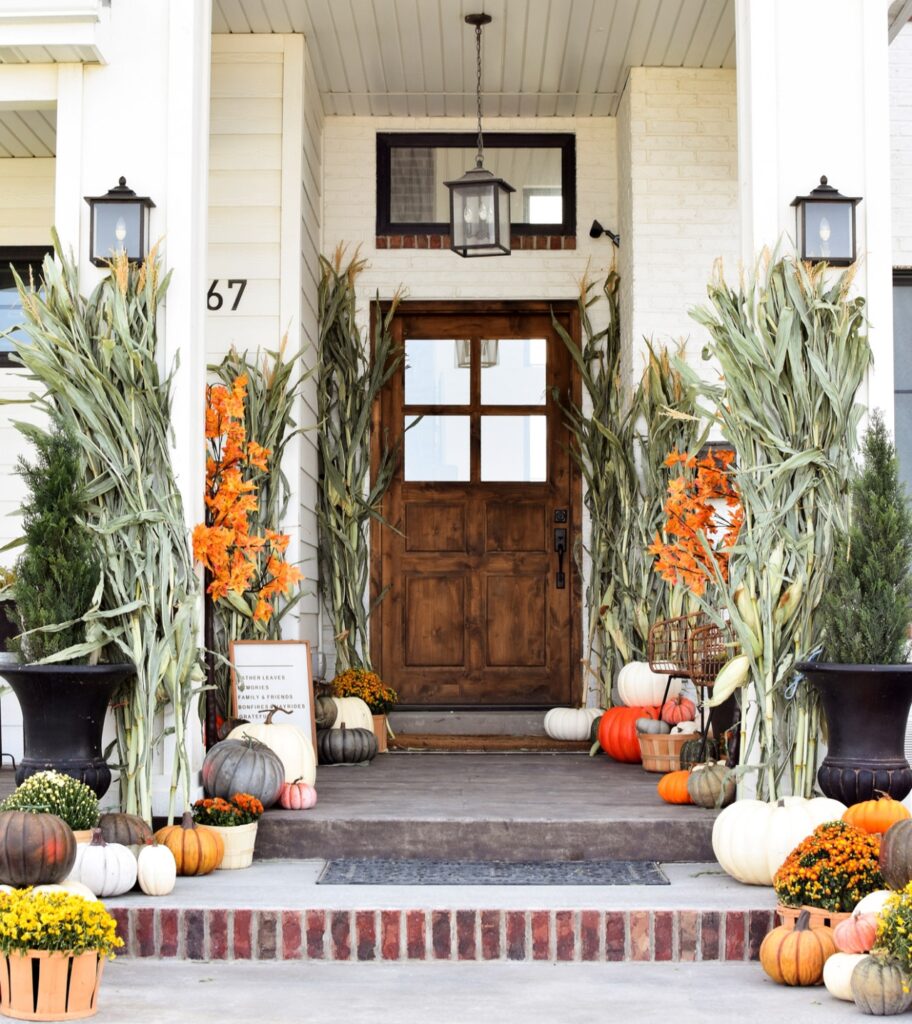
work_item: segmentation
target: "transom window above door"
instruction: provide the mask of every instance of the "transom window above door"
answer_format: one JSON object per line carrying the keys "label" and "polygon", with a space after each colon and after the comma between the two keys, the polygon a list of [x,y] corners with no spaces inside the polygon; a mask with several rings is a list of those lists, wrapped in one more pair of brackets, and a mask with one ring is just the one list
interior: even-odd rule
{"label": "transom window above door", "polygon": [[405,344],[404,397],[403,411],[406,429],[404,448],[404,480],[411,482],[544,482],[547,477],[547,376],[548,368],[547,341],[543,338],[407,338]]}

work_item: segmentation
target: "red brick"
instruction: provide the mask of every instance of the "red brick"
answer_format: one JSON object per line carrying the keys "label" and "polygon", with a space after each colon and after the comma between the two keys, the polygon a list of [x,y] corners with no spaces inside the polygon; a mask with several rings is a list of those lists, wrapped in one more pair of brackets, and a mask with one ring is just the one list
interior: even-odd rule
{"label": "red brick", "polygon": [[499,911],[481,911],[481,935],[482,957],[486,960],[492,960],[499,959],[501,955],[501,945],[500,932],[501,916]]}
{"label": "red brick", "polygon": [[282,933],[282,958],[286,960],[301,959],[302,953],[302,919],[299,911],[283,911],[281,919]]}
{"label": "red brick", "polygon": [[[116,933],[122,939],[124,944],[120,951],[121,956],[134,955],[135,951],[132,945],[130,935],[130,927],[129,912],[127,908],[113,908],[110,912],[116,923]],[[139,954],[142,955],[152,955],[150,954]]]}
{"label": "red brick", "polygon": [[580,958],[585,961],[595,961],[599,960],[600,940],[600,924],[601,916],[599,912],[590,910],[580,912]]}
{"label": "red brick", "polygon": [[213,909],[208,912],[209,930],[209,958],[215,960],[228,959],[228,930],[227,911],[223,909]]}
{"label": "red brick", "polygon": [[430,247],[429,242],[429,236],[425,235],[417,235],[416,238],[416,248],[421,249],[427,249]]}
{"label": "red brick", "polygon": [[749,939],[748,952],[748,959],[755,960],[759,959],[759,949],[763,940],[774,925],[773,912],[764,910],[751,910],[749,916],[748,935]]}
{"label": "red brick", "polygon": [[421,911],[409,911],[406,918],[407,932],[407,953],[408,959],[417,959],[422,960],[426,958],[426,932],[425,913]]}
{"label": "red brick", "polygon": [[540,235],[534,236],[535,242],[535,250],[548,249],[548,236]]}
{"label": "red brick", "polygon": [[720,959],[719,939],[720,917],[718,912],[703,912],[701,916],[701,961],[716,960]]}
{"label": "red brick", "polygon": [[162,957],[176,957],[178,953],[179,939],[178,916],[177,910],[171,909],[166,909],[159,912],[159,921],[160,941],[158,955]]}
{"label": "red brick", "polygon": [[605,961],[623,961],[626,956],[626,935],[627,927],[626,914],[619,912],[607,912],[605,916]]}
{"label": "red brick", "polygon": [[682,911],[679,915],[679,926],[677,959],[689,962],[696,960],[697,952],[698,914],[693,911]]}
{"label": "red brick", "polygon": [[205,958],[205,946],[204,912],[200,909],[189,909],[183,911],[181,915],[181,928],[184,939],[184,954],[187,959],[194,960],[201,960]]}
{"label": "red brick", "polygon": [[403,237],[400,235],[393,235],[388,237],[388,247],[391,249],[401,249],[403,246]]}
{"label": "red brick", "polygon": [[562,248],[566,250],[575,250],[577,247],[577,241],[575,236],[563,236],[563,244]]}
{"label": "red brick", "polygon": [[745,954],[744,932],[745,928],[745,916],[742,912],[726,912],[725,927],[725,945],[724,960],[744,960]]}
{"label": "red brick", "polygon": [[314,960],[322,960],[325,956],[324,936],[326,924],[325,912],[316,910],[311,910],[306,912],[306,953],[308,958]]}
{"label": "red brick", "polygon": [[264,960],[274,960],[277,954],[278,938],[278,915],[276,911],[259,911],[257,915],[257,959]]}
{"label": "red brick", "polygon": [[524,960],[526,956],[525,939],[525,914],[520,911],[511,911],[506,913],[506,954],[508,959],[515,960]]}
{"label": "red brick", "polygon": [[562,247],[562,240],[560,236],[553,235],[548,237],[548,248],[551,250],[560,250]]}
{"label": "red brick", "polygon": [[654,914],[653,928],[654,932],[654,961],[668,961],[673,959],[673,913],[666,911],[661,911]]}
{"label": "red brick", "polygon": [[650,926],[649,913],[645,911],[635,911],[630,913],[630,937],[631,959],[637,961],[647,961],[651,960],[650,939]]}
{"label": "red brick", "polygon": [[333,911],[331,918],[331,954],[333,960],[351,960],[351,920],[349,911]]}
{"label": "red brick", "polygon": [[375,239],[375,247],[378,249],[388,249],[388,238],[385,236],[377,236]]}
{"label": "red brick", "polygon": [[532,954],[533,959],[540,960],[550,959],[550,913],[546,911],[538,911],[531,914]]}
{"label": "red brick", "polygon": [[358,961],[367,961],[376,959],[376,916],[374,911],[358,911],[355,916],[356,950]]}
{"label": "red brick", "polygon": [[[155,924],[154,920],[155,912],[154,908],[139,908],[134,912],[135,948],[132,952],[136,955],[142,957],[156,956],[157,952],[155,938]],[[118,934],[120,934],[120,928],[118,924]]]}
{"label": "red brick", "polygon": [[461,910],[456,912],[457,956],[459,960],[475,960],[477,955],[475,934],[476,928],[476,912],[471,910]]}
{"label": "red brick", "polygon": [[451,237],[448,233],[441,236],[441,249],[450,249],[451,245]]}
{"label": "red brick", "polygon": [[401,916],[399,911],[381,911],[381,944],[380,953],[383,960],[398,960],[400,956],[400,944]]}
{"label": "red brick", "polygon": [[555,935],[556,955],[557,961],[573,961],[575,949],[575,941],[573,915],[572,911],[558,911],[555,916]]}
{"label": "red brick", "polygon": [[442,236],[437,234],[429,236],[429,247],[432,249],[440,249],[442,246]]}
{"label": "red brick", "polygon": [[432,943],[433,955],[435,959],[451,959],[451,933],[450,912],[437,910],[432,913]]}
{"label": "red brick", "polygon": [[521,249],[522,245],[521,236],[515,235],[511,235],[510,242],[511,249]]}
{"label": "red brick", "polygon": [[416,248],[416,235],[404,235],[402,238],[401,247],[405,249],[412,249]]}

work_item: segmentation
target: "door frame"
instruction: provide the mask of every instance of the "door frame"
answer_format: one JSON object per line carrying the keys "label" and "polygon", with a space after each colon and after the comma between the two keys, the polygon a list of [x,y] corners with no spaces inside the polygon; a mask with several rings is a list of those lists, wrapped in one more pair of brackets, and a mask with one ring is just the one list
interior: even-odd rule
{"label": "door frame", "polygon": [[[499,314],[503,315],[540,314],[560,314],[569,320],[571,338],[580,346],[580,317],[577,300],[472,300],[442,299],[438,300],[404,300],[399,303],[398,313],[441,316]],[[369,622],[369,649],[374,670],[383,678],[382,643],[384,601],[377,602],[382,587],[384,552],[382,538],[386,526],[372,518],[370,524],[370,602],[374,610]],[[583,666],[583,580],[572,551],[568,564],[571,586],[571,690],[576,705],[584,698]],[[380,445],[390,393],[388,385],[375,402],[371,414],[370,481],[374,483],[380,459]],[[570,458],[570,481],[571,501],[570,524],[574,545],[582,542],[582,515],[583,507],[582,476],[575,460]],[[392,300],[373,300],[370,304],[370,355],[374,357],[375,329],[379,319],[388,314]],[[570,398],[578,407],[581,403],[581,376],[576,361],[570,358]],[[459,711],[484,710],[523,710],[523,705],[459,705]],[[387,506],[385,495],[381,505],[381,513],[385,514]],[[412,709],[411,705],[396,705],[402,710]],[[429,710],[429,705],[416,706],[420,710]]]}

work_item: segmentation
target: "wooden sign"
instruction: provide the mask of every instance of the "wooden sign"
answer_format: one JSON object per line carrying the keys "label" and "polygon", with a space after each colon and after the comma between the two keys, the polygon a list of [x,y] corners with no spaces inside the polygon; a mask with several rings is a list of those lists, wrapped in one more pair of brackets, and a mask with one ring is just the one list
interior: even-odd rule
{"label": "wooden sign", "polygon": [[316,746],[314,695],[309,644],[305,641],[232,641],[229,646],[232,686],[232,715],[252,722],[263,721],[270,708],[277,706],[290,710],[290,715],[277,715],[273,720],[275,724],[293,724],[311,736]]}

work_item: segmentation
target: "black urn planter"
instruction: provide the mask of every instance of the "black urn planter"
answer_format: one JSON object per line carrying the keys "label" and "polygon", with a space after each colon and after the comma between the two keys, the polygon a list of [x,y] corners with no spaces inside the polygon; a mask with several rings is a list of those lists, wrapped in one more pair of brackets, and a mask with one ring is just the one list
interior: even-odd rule
{"label": "black urn planter", "polygon": [[876,792],[884,792],[899,801],[912,790],[912,771],[904,753],[906,727],[912,702],[912,664],[888,665],[847,665],[831,663],[803,662],[796,666],[818,690],[828,728],[827,754],[818,771],[818,782],[824,795],[849,805],[874,798]]}
{"label": "black urn planter", "polygon": [[80,779],[101,798],[111,785],[111,771],[102,755],[102,733],[107,707],[117,688],[136,672],[131,663],[107,665],[0,665],[0,674],[9,684],[19,701],[23,719],[24,755],[16,770],[15,778],[17,785],[35,773],[51,769]]}

